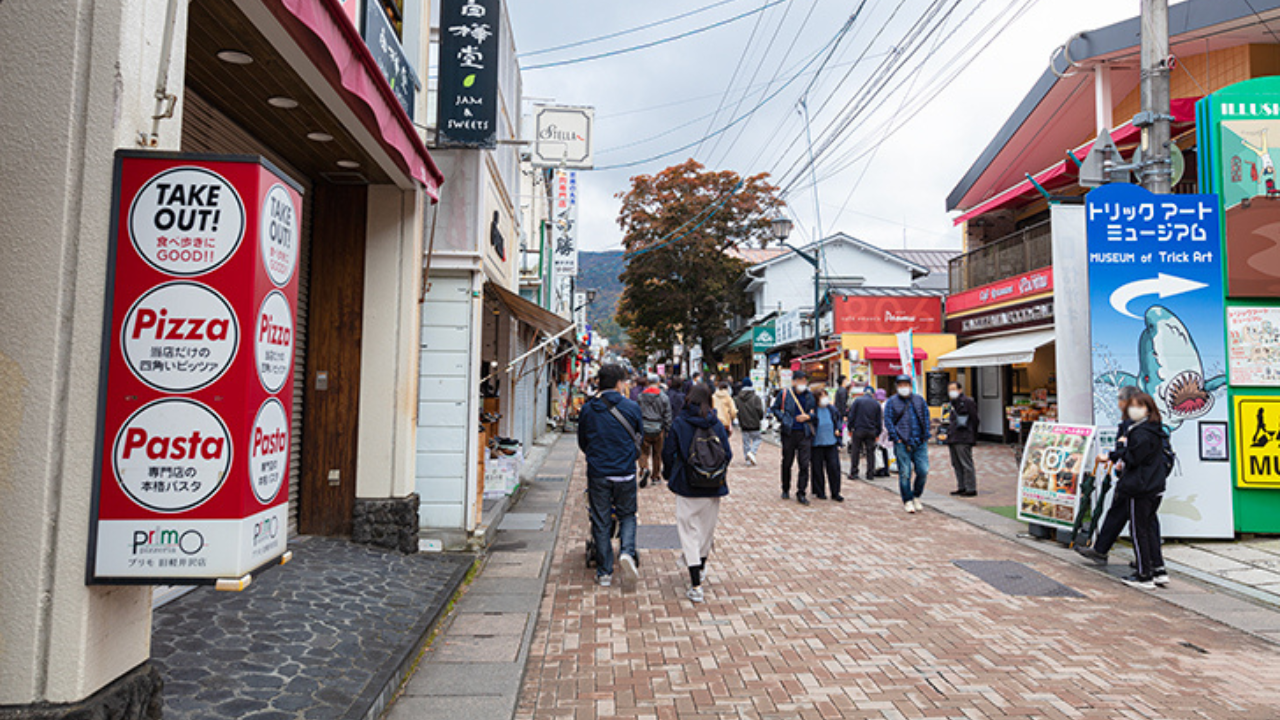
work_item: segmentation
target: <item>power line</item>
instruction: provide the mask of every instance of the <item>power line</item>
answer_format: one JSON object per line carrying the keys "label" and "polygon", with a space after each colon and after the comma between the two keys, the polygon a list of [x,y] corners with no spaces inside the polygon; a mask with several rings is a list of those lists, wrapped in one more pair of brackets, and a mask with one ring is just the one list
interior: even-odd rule
{"label": "power line", "polygon": [[[749,117],[773,99],[800,77],[800,72],[790,78],[776,91],[750,110],[712,133],[704,137],[670,151],[640,160],[606,166],[597,167],[596,170],[611,170],[632,167],[668,157],[691,148],[708,138],[720,135]],[[851,27],[851,22],[847,22],[827,45],[831,44],[839,40]],[[806,69],[818,56],[814,56],[801,70]]]}
{"label": "power line", "polygon": [[[763,12],[757,16],[751,32],[740,54],[738,61],[721,97],[707,130],[708,133],[715,125],[715,121],[729,96],[747,57],[764,16]],[[700,144],[694,152],[695,156],[701,148]]]}
{"label": "power line", "polygon": [[575,64],[621,55],[665,44],[730,24],[737,21],[761,12],[770,7],[791,1],[789,0],[773,0],[759,8],[698,28],[657,40],[611,51],[566,60],[549,62],[525,67],[521,70],[529,71]]}
{"label": "power line", "polygon": [[[694,232],[709,220],[735,194],[743,187],[745,180],[739,180],[731,190],[720,198],[717,202],[702,211],[663,238],[652,245],[625,253],[624,256],[630,258],[664,247],[680,240]],[[671,237],[700,216],[705,215],[690,229],[676,238]]]}
{"label": "power line", "polygon": [[670,17],[631,28],[583,40],[523,53],[519,53],[516,57],[528,57],[591,44],[631,34],[663,25],[702,13],[720,6],[741,1],[739,0],[721,0],[705,6]]}

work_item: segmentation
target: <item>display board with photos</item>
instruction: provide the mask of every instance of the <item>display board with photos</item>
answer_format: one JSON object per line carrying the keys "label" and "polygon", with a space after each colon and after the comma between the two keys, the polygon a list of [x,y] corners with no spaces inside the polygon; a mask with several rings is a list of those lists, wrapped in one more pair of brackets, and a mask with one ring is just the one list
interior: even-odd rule
{"label": "display board with photos", "polygon": [[1235,386],[1251,386],[1280,387],[1280,307],[1233,306],[1227,308],[1228,358],[1231,384]]}
{"label": "display board with photos", "polygon": [[1018,476],[1017,509],[1018,519],[1033,524],[1072,528],[1080,502],[1080,488],[1097,430],[1094,426],[1036,422],[1029,433]]}

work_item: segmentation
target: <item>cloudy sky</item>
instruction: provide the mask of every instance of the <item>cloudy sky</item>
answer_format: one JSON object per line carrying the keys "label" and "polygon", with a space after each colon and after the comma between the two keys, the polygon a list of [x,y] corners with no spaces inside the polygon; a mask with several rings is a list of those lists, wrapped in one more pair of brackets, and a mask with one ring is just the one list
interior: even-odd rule
{"label": "cloudy sky", "polygon": [[[631,176],[653,173],[691,157],[711,168],[750,174],[769,171],[783,185],[800,241],[808,241],[820,218],[823,235],[840,230],[887,248],[959,248],[959,235],[946,211],[944,199],[1047,66],[1051,52],[1073,33],[1108,25],[1138,13],[1139,0],[624,0],[510,0],[509,7],[529,101],[551,101],[596,107],[596,169],[581,176],[583,245],[588,251],[620,247],[616,194],[627,190]],[[585,62],[565,62],[661,40],[721,22],[719,27],[644,49]],[[817,203],[801,104],[806,96],[816,160]],[[648,29],[548,52],[542,51],[652,24]],[[841,32],[860,5],[858,17]]]}

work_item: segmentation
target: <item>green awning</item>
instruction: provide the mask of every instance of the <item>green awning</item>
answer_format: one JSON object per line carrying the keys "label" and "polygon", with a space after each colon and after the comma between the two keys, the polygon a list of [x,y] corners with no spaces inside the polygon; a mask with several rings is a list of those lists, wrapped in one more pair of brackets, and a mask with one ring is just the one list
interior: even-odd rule
{"label": "green awning", "polygon": [[732,350],[751,345],[753,337],[753,328],[747,328],[728,345],[726,349],[728,350]]}

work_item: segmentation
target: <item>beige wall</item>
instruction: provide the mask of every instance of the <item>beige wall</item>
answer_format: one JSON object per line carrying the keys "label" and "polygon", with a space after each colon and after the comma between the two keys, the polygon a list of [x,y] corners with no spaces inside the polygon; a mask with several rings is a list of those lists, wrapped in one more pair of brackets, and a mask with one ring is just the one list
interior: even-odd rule
{"label": "beige wall", "polygon": [[[98,382],[114,149],[136,147],[137,134],[149,132],[165,5],[157,0],[29,0],[0,3],[0,136],[0,222],[5,263],[0,263],[0,526],[6,535],[0,550],[0,705],[72,701],[82,699],[149,657],[150,587],[88,587],[84,586],[97,413]],[[179,2],[169,91],[181,97],[187,6]],[[178,148],[181,116],[162,122],[158,148]]]}
{"label": "beige wall", "polygon": [[361,358],[360,414],[357,461],[357,498],[398,498],[413,492],[416,445],[415,430],[417,413],[421,270],[423,251],[423,194],[385,185],[369,187]]}

